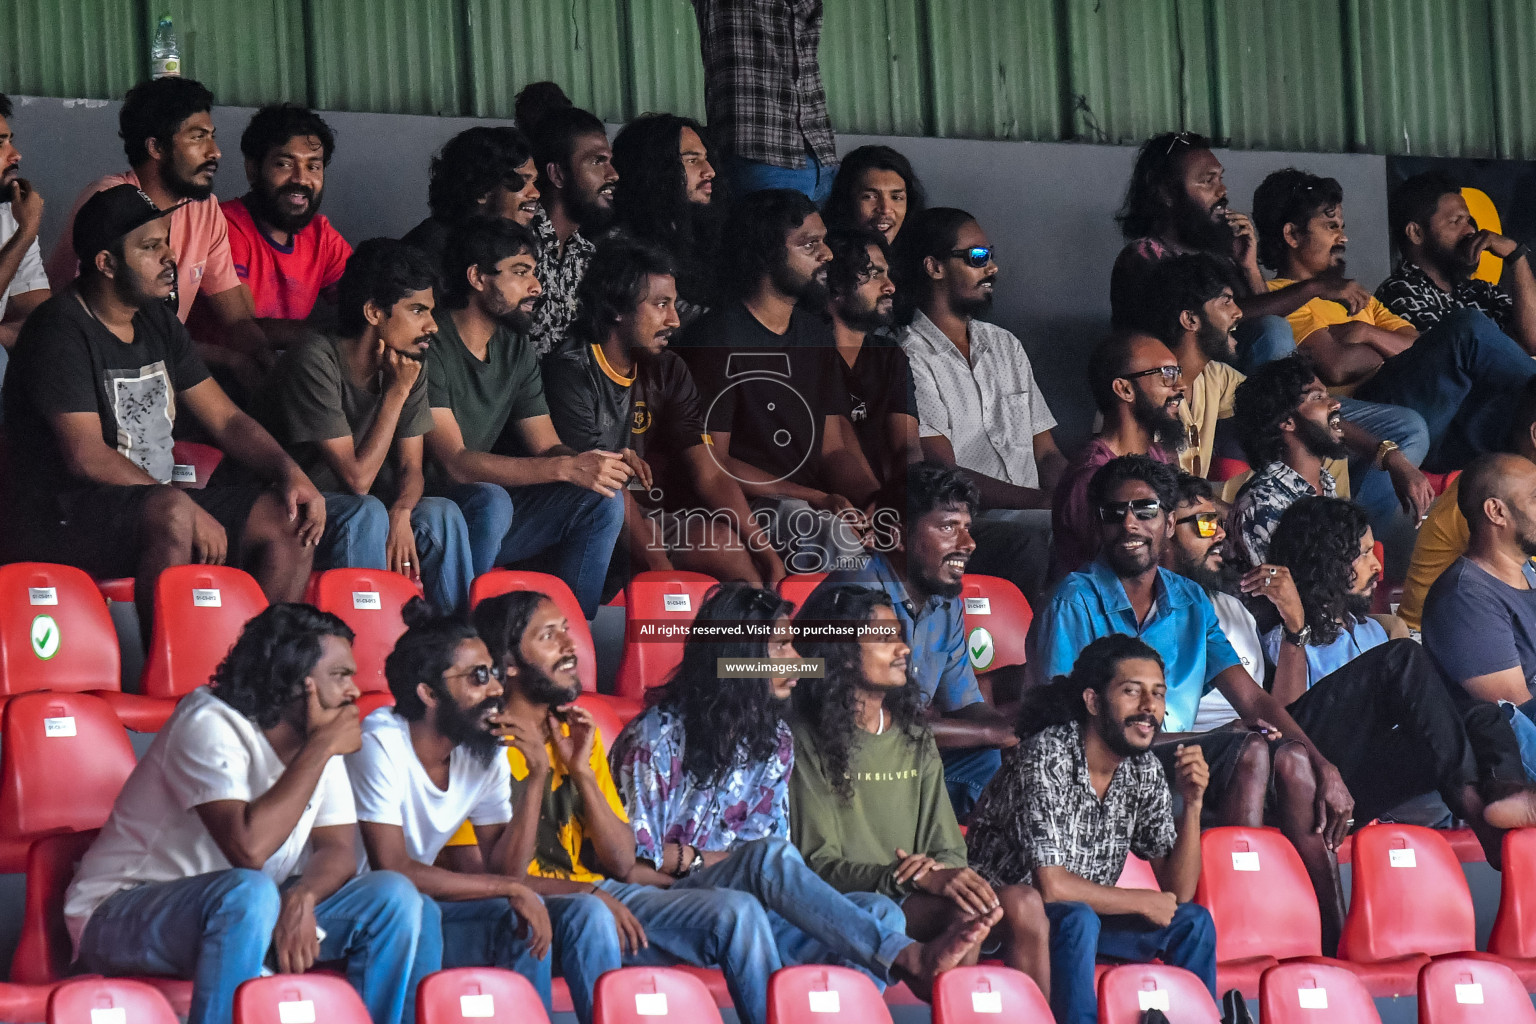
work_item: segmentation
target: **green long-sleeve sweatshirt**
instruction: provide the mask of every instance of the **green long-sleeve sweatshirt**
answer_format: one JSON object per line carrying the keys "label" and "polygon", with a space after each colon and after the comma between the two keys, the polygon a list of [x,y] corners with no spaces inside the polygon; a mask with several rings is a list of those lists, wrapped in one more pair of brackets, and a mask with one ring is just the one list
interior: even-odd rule
{"label": "green long-sleeve sweatshirt", "polygon": [[790,779],[790,814],[792,838],[809,866],[836,889],[845,892],[872,891],[899,899],[915,890],[910,884],[898,885],[895,880],[896,850],[927,855],[950,868],[967,865],[966,846],[944,786],[943,764],[932,737],[917,741],[895,727],[880,735],[857,733],[850,766],[853,777],[853,797],[847,803],[838,795],[824,773],[813,735],[803,724],[794,721],[795,766]]}

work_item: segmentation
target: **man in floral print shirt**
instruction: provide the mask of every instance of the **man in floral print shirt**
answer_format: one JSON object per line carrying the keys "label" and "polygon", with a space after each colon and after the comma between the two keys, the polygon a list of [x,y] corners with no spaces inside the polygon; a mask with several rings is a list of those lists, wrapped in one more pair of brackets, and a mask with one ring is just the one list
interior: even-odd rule
{"label": "man in floral print shirt", "polygon": [[652,692],[651,707],[629,724],[614,745],[611,757],[614,777],[636,837],[636,859],[649,862],[676,887],[726,888],[751,893],[764,903],[784,965],[832,961],[863,970],[880,984],[906,980],[919,994],[927,991],[936,973],[960,963],[986,929],[965,921],[925,945],[906,937],[904,915],[892,900],[874,893],[840,894],[810,870],[789,840],[788,780],[793,768],[792,736],[781,712],[796,681],[792,676],[722,679],[717,672],[717,658],[795,658],[789,617],[792,607],[770,591],[730,583],[712,592],[697,612],[694,635],[701,624],[718,623],[720,633],[741,635],[744,639],[688,640],[680,666],[666,686]]}

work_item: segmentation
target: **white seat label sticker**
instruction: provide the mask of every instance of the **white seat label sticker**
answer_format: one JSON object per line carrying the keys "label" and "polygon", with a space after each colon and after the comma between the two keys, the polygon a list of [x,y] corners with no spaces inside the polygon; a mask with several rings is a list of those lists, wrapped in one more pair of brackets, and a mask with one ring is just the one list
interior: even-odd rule
{"label": "white seat label sticker", "polygon": [[278,1005],[279,1024],[316,1024],[316,1014],[313,1000],[295,1000],[293,1001],[280,1001]]}
{"label": "white seat label sticker", "polygon": [[1170,1002],[1168,990],[1141,990],[1137,992],[1139,1009],[1144,1012],[1153,1009],[1159,1010],[1167,1014],[1170,1010]]}
{"label": "white seat label sticker", "polygon": [[204,588],[194,588],[192,594],[194,607],[222,607],[220,589]]}
{"label": "white seat label sticker", "polygon": [[1416,863],[1415,851],[1411,848],[1389,849],[1389,866],[1396,868],[1416,868]]}
{"label": "white seat label sticker", "polygon": [[666,993],[636,993],[635,998],[636,1014],[642,1016],[666,1016],[668,1012]]}
{"label": "white seat label sticker", "polygon": [[52,738],[73,737],[77,736],[77,731],[75,718],[71,716],[44,718],[45,737]]}
{"label": "white seat label sticker", "polygon": [[1327,1009],[1328,1003],[1326,989],[1320,987],[1311,989],[1301,988],[1297,990],[1298,1002],[1301,1009]]}
{"label": "white seat label sticker", "polygon": [[1260,864],[1258,852],[1253,851],[1233,851],[1232,856],[1233,871],[1242,872],[1260,872]]}
{"label": "white seat label sticker", "polygon": [[964,601],[964,613],[970,615],[990,615],[990,599],[985,597],[967,597]]}
{"label": "white seat label sticker", "polygon": [[379,592],[373,591],[352,592],[352,597],[355,610],[382,610],[382,605]]}
{"label": "white seat label sticker", "polygon": [[1455,991],[1456,1001],[1461,1004],[1471,1004],[1480,1005],[1484,1003],[1483,990],[1480,983],[1455,984]]}
{"label": "white seat label sticker", "polygon": [[494,996],[490,992],[480,994],[469,994],[460,996],[461,1014],[462,1018],[491,1018],[495,1017]]}
{"label": "white seat label sticker", "polygon": [[840,1000],[838,991],[813,991],[808,992],[810,1013],[840,1013]]}
{"label": "white seat label sticker", "polygon": [[93,1007],[90,1011],[90,1024],[127,1024],[126,1007]]}
{"label": "white seat label sticker", "polygon": [[980,1014],[1002,1014],[1002,993],[993,991],[994,992],[972,992],[973,1012]]}
{"label": "white seat label sticker", "polygon": [[685,592],[681,594],[663,594],[665,612],[691,612],[691,596]]}
{"label": "white seat label sticker", "polygon": [[56,587],[32,587],[28,588],[29,602],[31,606],[47,605],[55,607],[58,603]]}

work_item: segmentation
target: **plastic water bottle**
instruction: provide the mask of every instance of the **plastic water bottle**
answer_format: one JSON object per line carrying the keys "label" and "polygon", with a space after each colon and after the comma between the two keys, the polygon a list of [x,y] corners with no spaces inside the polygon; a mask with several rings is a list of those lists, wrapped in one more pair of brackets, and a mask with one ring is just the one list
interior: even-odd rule
{"label": "plastic water bottle", "polygon": [[169,76],[181,76],[181,58],[170,15],[166,14],[160,17],[151,47],[151,67],[152,77],[156,79]]}

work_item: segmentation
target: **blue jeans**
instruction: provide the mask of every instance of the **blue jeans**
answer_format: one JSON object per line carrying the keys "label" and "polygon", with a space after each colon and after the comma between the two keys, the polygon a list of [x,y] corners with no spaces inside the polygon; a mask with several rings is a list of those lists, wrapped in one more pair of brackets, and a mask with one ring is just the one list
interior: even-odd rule
{"label": "blue jeans", "polygon": [[[152,974],[192,979],[194,987],[187,1024],[226,1024],[231,1018],[236,987],[261,973],[279,913],[281,896],[277,884],[257,870],[231,869],[168,882],[147,884],[114,894],[92,913],[81,939],[78,968],[107,975]],[[422,898],[408,879],[395,872],[370,872],[352,879],[315,908],[316,922],[327,933],[320,947],[320,961],[345,960],[348,980],[360,994],[374,1024],[414,1021],[414,990],[421,978],[437,968],[435,942],[419,943],[425,915]]]}
{"label": "blue jeans", "polygon": [[[598,896],[583,893],[543,897],[552,925],[553,933],[552,950],[559,963],[560,973],[567,983],[575,1015],[581,1024],[591,1024],[593,1016],[593,991],[597,980],[603,973],[623,967],[614,918]],[[545,966],[543,988],[536,980],[535,985],[545,1002],[546,1010],[552,1012],[548,987],[550,967]]]}
{"label": "blue jeans", "polygon": [[1432,445],[1423,463],[1429,471],[1444,472],[1459,469],[1478,454],[1504,449],[1515,410],[1526,382],[1536,375],[1536,361],[1481,311],[1469,308],[1453,311],[1422,335],[1407,350],[1386,360],[1373,377],[1360,386],[1357,395],[1363,399],[1406,407],[1423,415]]}
{"label": "blue jeans", "polygon": [[1245,318],[1239,323],[1236,333],[1237,348],[1234,364],[1245,376],[1250,375],[1261,366],[1291,354],[1297,347],[1292,328],[1285,317],[1274,315],[1265,315]]}
{"label": "blue jeans", "polygon": [[1216,1000],[1216,932],[1207,908],[1194,903],[1180,904],[1170,924],[1160,929],[1137,915],[1102,917],[1082,902],[1046,902],[1045,909],[1050,922],[1051,1004],[1057,1024],[1097,1024],[1098,1016],[1094,966],[1098,955],[1129,962],[1148,962],[1155,958],[1197,974]]}
{"label": "blue jeans", "polygon": [[946,749],[940,751],[944,769],[945,785],[957,819],[962,823],[966,822],[986,785],[1001,767],[1001,750],[985,747],[968,749]]}
{"label": "blue jeans", "polygon": [[1512,704],[1501,703],[1501,707],[1509,721],[1518,745],[1522,764],[1528,779],[1536,781],[1536,725]]}
{"label": "blue jeans", "polygon": [[762,162],[733,157],[727,158],[726,170],[733,195],[740,196],[752,192],[769,189],[792,189],[803,193],[819,206],[823,205],[829,196],[837,167],[823,167],[812,153],[807,151],[801,166],[793,169],[784,168]]}
{"label": "blue jeans", "polygon": [[532,984],[544,1002],[546,1012],[552,1012],[551,977],[551,958],[547,956],[541,960],[532,954],[525,940],[516,936],[520,923],[506,899],[495,898],[466,901],[439,901],[424,896],[423,943],[427,942],[430,925],[437,924],[440,938],[440,962],[443,969],[490,966],[518,972]]}
{"label": "blue jeans", "polygon": [[669,891],[696,889],[727,889],[752,895],[765,907],[783,965],[830,962],[864,971],[882,988],[891,981],[891,967],[897,956],[914,941],[905,935],[905,915],[891,899],[874,893],[839,893],[808,868],[797,848],[782,838],[764,838],[737,847],[727,859],[679,879]]}
{"label": "blue jeans", "polygon": [[510,489],[486,482],[448,487],[444,493],[460,508],[467,527],[474,576],[482,574],[493,567],[540,556],[543,568],[565,581],[571,588],[589,620],[596,614],[607,569],[624,520],[623,493],[610,498],[569,484],[542,484]]}
{"label": "blue jeans", "polygon": [[[757,899],[747,893],[721,889],[666,889],[609,879],[599,883],[603,891],[627,907],[646,931],[649,947],[623,958],[624,966],[667,966],[680,963],[720,968],[724,976],[742,1024],[767,1024],[767,990],[770,977],[782,964],[768,915]],[[618,950],[617,932],[610,917],[604,933]],[[553,916],[555,908],[553,899],[549,905]]]}
{"label": "blue jeans", "polygon": [[[411,522],[425,595],[442,612],[461,613],[467,609],[468,593],[473,576],[469,536],[463,516],[452,500],[423,496],[412,511]],[[387,570],[388,512],[377,497],[327,492],[324,496],[327,510],[327,526],[315,556],[316,569],[343,567]]]}
{"label": "blue jeans", "polygon": [[[1405,512],[1397,496],[1388,473],[1374,467],[1372,456],[1350,458],[1349,462],[1353,500],[1365,510],[1376,538],[1384,543],[1389,551],[1407,556],[1412,551],[1419,523],[1410,512]],[[1429,432],[1422,416],[1409,408],[1363,401],[1352,397],[1340,397],[1341,414],[1344,419],[1369,432],[1379,439],[1396,441],[1403,457],[1417,467],[1429,451]],[[1399,572],[1390,578],[1401,578]]]}

